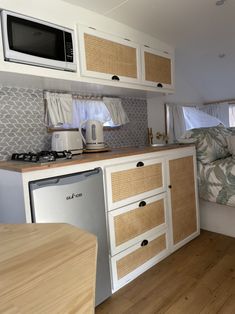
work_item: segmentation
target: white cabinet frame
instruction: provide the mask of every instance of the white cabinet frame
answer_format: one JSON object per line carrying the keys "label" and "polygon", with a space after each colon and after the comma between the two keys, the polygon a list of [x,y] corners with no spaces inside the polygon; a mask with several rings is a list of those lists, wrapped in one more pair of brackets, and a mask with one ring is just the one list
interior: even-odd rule
{"label": "white cabinet frame", "polygon": [[155,256],[137,268],[120,279],[118,279],[117,268],[116,263],[121,259],[127,255],[133,252],[141,247],[141,242],[137,243],[126,250],[112,257],[111,258],[112,280],[112,284],[113,292],[117,291],[119,289],[137,277],[148,269],[150,268],[170,254],[168,236],[166,230],[163,230],[158,233],[153,235],[150,235],[144,239],[148,240],[150,242],[160,236],[164,234],[165,234],[166,240],[166,249],[165,249]]}
{"label": "white cabinet frame", "polygon": [[112,197],[112,187],[111,174],[115,172],[128,170],[131,169],[135,168],[138,161],[129,162],[115,165],[116,166],[105,167],[106,187],[107,195],[106,193],[108,209],[109,211],[117,208],[122,207],[128,204],[139,201],[139,200],[147,198],[156,194],[162,193],[166,191],[166,174],[165,159],[163,158],[158,158],[146,159],[142,156],[140,156],[139,161],[143,161],[145,166],[153,165],[159,163],[161,164],[162,178],[162,186],[158,188],[139,194],[116,202],[113,202]]}
{"label": "white cabinet frame", "polygon": [[[141,84],[141,79],[140,50],[140,45],[136,43],[120,37],[103,32],[97,30],[93,28],[88,27],[81,25],[77,25],[77,29],[79,46],[79,55],[81,75],[86,77],[97,78],[108,80],[112,82],[116,86],[118,86],[118,83],[126,82],[127,83]],[[137,49],[136,50],[137,78],[132,78],[118,75],[120,81],[116,81],[111,79],[113,74],[110,74],[87,70],[86,61],[86,55],[84,37],[84,33],[88,34],[117,43]],[[113,73],[114,76],[118,74]]]}
{"label": "white cabinet frame", "polygon": [[[148,47],[142,46],[141,49],[141,55],[142,75],[142,81],[144,85],[155,87],[160,90],[162,90],[164,91],[165,89],[170,90],[174,90],[174,66],[174,57],[173,53],[166,51],[159,50]],[[149,81],[145,79],[145,63],[144,52],[146,52],[159,56],[170,59],[171,65],[171,84],[165,84],[161,82],[157,82]],[[157,86],[158,83],[160,83],[164,86],[162,88]]]}
{"label": "white cabinet frame", "polygon": [[167,207],[166,197],[166,193],[164,193],[148,198],[143,199],[140,201],[145,201],[147,205],[154,202],[162,199],[164,203],[164,215],[165,221],[164,223],[145,232],[128,241],[117,246],[116,246],[115,242],[116,242],[115,232],[114,219],[115,217],[121,214],[126,213],[137,208],[138,208],[138,206],[139,202],[108,212],[109,230],[110,242],[110,246],[111,254],[112,256],[119,253],[124,250],[151,235],[155,235],[157,233],[162,230],[165,230],[168,224]]}

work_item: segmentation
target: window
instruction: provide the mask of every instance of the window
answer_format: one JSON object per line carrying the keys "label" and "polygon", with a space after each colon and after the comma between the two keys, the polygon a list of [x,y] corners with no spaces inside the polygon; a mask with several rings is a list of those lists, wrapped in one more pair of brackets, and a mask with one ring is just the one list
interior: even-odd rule
{"label": "window", "polygon": [[63,124],[63,128],[79,128],[82,122],[88,120],[97,120],[102,122],[104,126],[114,127],[116,126],[112,120],[110,113],[102,100],[88,100],[74,99],[73,101],[72,122],[73,123],[69,123]]}
{"label": "window", "polygon": [[81,99],[68,94],[45,92],[44,95],[46,102],[46,108],[45,121],[47,125],[53,128],[61,128],[65,129],[72,128],[80,128],[83,122],[87,120],[97,120],[103,123],[104,126],[113,127],[119,126],[127,123],[129,120],[122,106],[121,99],[117,98],[104,97],[99,99]]}

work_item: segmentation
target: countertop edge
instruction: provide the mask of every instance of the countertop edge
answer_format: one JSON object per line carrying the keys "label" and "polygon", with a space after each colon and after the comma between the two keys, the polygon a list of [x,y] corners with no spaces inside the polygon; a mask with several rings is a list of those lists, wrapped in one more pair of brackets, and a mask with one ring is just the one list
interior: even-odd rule
{"label": "countertop edge", "polygon": [[182,148],[186,147],[195,146],[194,144],[168,144],[170,145],[155,147],[145,146],[137,147],[133,147],[115,148],[108,152],[88,153],[84,153],[80,155],[75,156],[71,159],[63,160],[59,160],[54,162],[42,163],[30,163],[14,161],[0,161],[0,169],[5,170],[22,173],[40,170],[44,170],[49,169],[69,166],[73,165],[105,160],[136,155],[138,155],[163,151]]}

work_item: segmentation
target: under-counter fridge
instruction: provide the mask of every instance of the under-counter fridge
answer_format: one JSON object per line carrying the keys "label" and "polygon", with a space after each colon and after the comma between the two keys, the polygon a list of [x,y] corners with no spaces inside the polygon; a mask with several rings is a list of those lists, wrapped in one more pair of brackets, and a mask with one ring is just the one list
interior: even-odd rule
{"label": "under-counter fridge", "polygon": [[96,281],[96,305],[100,304],[111,295],[111,283],[109,263],[109,255],[107,237],[104,198],[102,168],[97,168],[92,170],[73,174],[34,181],[29,183],[32,218],[33,222],[38,223],[68,223],[90,232],[96,235],[98,240],[97,274]]}

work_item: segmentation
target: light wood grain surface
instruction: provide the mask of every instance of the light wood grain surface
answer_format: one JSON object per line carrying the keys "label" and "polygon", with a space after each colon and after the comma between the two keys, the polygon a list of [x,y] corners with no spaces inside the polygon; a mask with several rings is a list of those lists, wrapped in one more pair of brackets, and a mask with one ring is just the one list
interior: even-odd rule
{"label": "light wood grain surface", "polygon": [[17,313],[27,314],[48,313],[52,314],[79,313],[94,313],[94,301],[96,270],[96,262],[97,246],[96,237],[75,227],[65,224],[20,224],[18,225],[0,225],[0,313],[14,314]]}
{"label": "light wood grain surface", "polygon": [[113,149],[108,152],[92,153],[86,154],[84,153],[75,157],[74,155],[72,159],[63,160],[59,160],[54,162],[42,163],[37,163],[14,161],[0,161],[0,169],[3,169],[18,172],[27,172],[39,170],[48,169],[67,166],[85,163],[90,162],[110,159],[130,156],[135,155],[148,153],[174,149],[185,147],[192,146],[192,144],[173,144],[169,145],[156,147],[145,146],[141,147],[129,147],[125,148]]}

